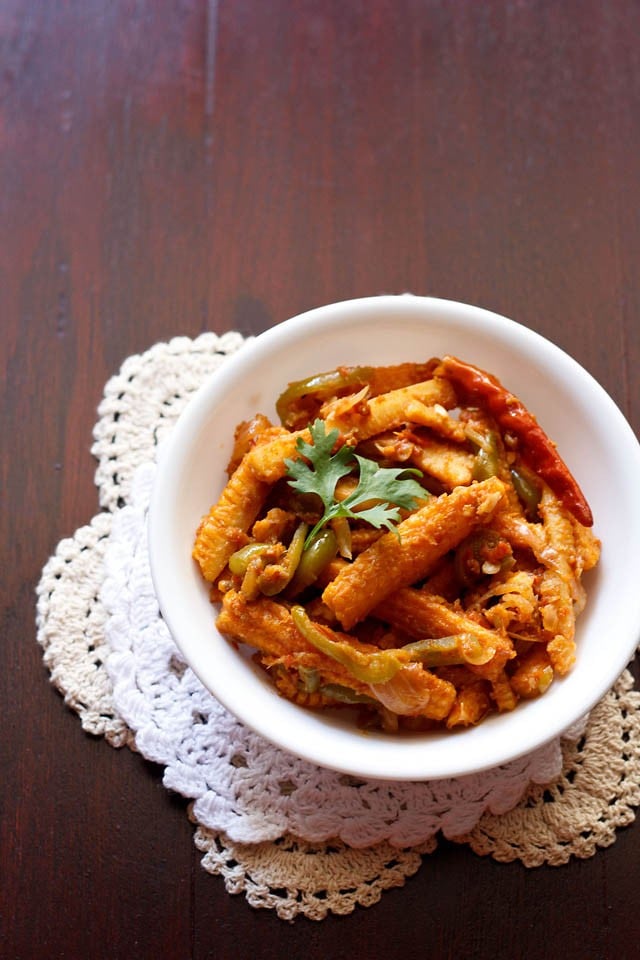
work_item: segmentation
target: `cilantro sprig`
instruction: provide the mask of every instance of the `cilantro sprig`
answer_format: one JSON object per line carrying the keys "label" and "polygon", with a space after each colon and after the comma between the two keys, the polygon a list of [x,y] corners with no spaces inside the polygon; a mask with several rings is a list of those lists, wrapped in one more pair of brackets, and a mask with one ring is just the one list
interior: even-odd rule
{"label": "cilantro sprig", "polygon": [[[306,537],[305,549],[320,530],[333,519],[341,517],[365,521],[377,529],[385,528],[395,532],[395,524],[400,520],[400,509],[413,510],[418,501],[427,499],[429,495],[419,483],[407,474],[421,476],[421,471],[411,468],[384,468],[374,461],[355,454],[350,446],[344,445],[332,453],[340,434],[336,428],[327,432],[325,422],[318,418],[310,427],[311,444],[299,437],[296,445],[301,458],[287,458],[285,462],[290,486],[300,493],[315,494],[321,499],[324,509],[323,515]],[[352,472],[356,464],[359,469],[358,483],[354,490],[342,501],[335,500],[335,492],[338,481]],[[363,506],[369,501],[375,501],[371,506]]]}

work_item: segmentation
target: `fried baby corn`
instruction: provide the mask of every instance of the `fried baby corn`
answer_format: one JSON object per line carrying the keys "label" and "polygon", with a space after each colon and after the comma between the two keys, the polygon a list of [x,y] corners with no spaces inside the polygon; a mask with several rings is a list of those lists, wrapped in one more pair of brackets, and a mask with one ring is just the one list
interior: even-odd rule
{"label": "fried baby corn", "polygon": [[441,558],[456,546],[479,524],[487,522],[505,494],[504,484],[497,478],[490,479],[467,487],[462,487],[431,501],[398,525],[397,532],[389,532],[360,554],[352,564],[342,570],[323,592],[323,600],[339,619],[344,629],[348,630],[367,615],[384,597],[396,590],[427,577]]}

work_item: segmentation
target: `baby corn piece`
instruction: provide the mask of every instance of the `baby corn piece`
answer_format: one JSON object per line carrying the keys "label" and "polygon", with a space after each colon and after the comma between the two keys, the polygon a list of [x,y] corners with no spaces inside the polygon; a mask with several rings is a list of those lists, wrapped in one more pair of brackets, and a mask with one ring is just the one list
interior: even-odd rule
{"label": "baby corn piece", "polygon": [[545,535],[548,543],[562,556],[566,558],[571,568],[575,570],[576,560],[576,545],[571,514],[562,505],[556,497],[546,485],[543,490],[539,506],[539,511],[543,521]]}
{"label": "baby corn piece", "polygon": [[558,575],[550,571],[544,571],[539,589],[540,605],[540,612],[544,629],[554,635],[560,634],[568,641],[574,641],[576,615],[569,584]]}
{"label": "baby corn piece", "polygon": [[[221,611],[216,624],[221,633],[231,641],[246,643],[266,655],[268,666],[274,666],[280,661],[285,667],[300,666],[319,671],[322,684],[336,684],[350,689],[359,694],[369,694],[380,700],[375,691],[378,687],[384,690],[387,684],[369,684],[357,678],[352,671],[335,659],[318,651],[297,628],[287,607],[264,597],[254,601],[248,600],[238,592],[232,590],[223,595]],[[398,670],[398,684],[402,683],[402,678],[417,671],[426,676],[420,679],[419,690],[422,704],[426,707],[427,700],[433,700],[431,710],[440,713],[451,686],[430,675],[418,664],[407,664]],[[360,643],[345,635],[324,627],[324,633],[336,643],[351,644],[364,654],[380,654],[380,650],[373,645]]]}
{"label": "baby corn piece", "polygon": [[430,593],[412,588],[403,588],[390,595],[372,611],[374,616],[405,633],[418,639],[426,637],[441,637],[466,633],[471,634],[489,651],[493,651],[491,658],[485,664],[468,664],[468,668],[475,674],[491,680],[499,677],[507,661],[513,657],[514,653],[511,641],[506,635],[486,627],[469,617],[457,607]]}
{"label": "baby corn piece", "polygon": [[491,681],[491,696],[499,712],[506,712],[514,709],[517,705],[518,699],[512,688],[508,677],[504,671]]}
{"label": "baby corn piece", "polygon": [[369,690],[377,700],[394,713],[400,716],[419,716],[436,720],[445,720],[456,699],[456,690],[453,684],[436,676],[418,664],[409,664],[397,673],[395,677],[385,683],[369,684]]}
{"label": "baby corn piece", "polygon": [[388,532],[358,556],[352,564],[344,568],[323,592],[323,599],[347,631],[361,620],[388,595],[429,575],[441,557],[460,543],[477,525],[487,522],[505,494],[505,485],[496,477],[465,487],[458,487],[450,493],[433,499],[397,526],[397,532]]}
{"label": "baby corn piece", "polygon": [[[364,405],[366,413],[345,419],[339,416],[339,407],[334,416],[329,408],[326,414],[326,423],[328,429],[337,428],[346,438],[347,442],[352,443],[360,442],[415,419],[419,422],[422,417],[422,408],[437,405],[444,407],[453,407],[456,402],[455,392],[446,380],[434,378],[371,398]],[[413,419],[411,413],[412,408],[414,412]]]}
{"label": "baby corn piece", "polygon": [[596,537],[591,528],[585,527],[572,518],[574,530],[574,534],[577,553],[577,570],[578,574],[591,569],[596,566],[600,558],[601,546],[600,540]]}
{"label": "baby corn piece", "polygon": [[202,519],[197,531],[192,554],[199,565],[205,580],[213,583],[225,567],[232,553],[241,545],[243,536],[255,520],[270,490],[270,485],[258,480],[251,469],[249,459],[245,457],[227,483],[218,502],[212,507],[208,515]]}
{"label": "baby corn piece", "polygon": [[[396,390],[373,398],[364,402],[366,413],[356,418],[350,418],[345,422],[339,417],[332,418],[330,413],[325,417],[326,430],[338,429],[346,443],[353,445],[401,424],[407,420],[407,407],[410,401],[428,405],[452,405],[456,402],[454,390],[445,380],[433,379]],[[296,456],[298,438],[307,442],[311,439],[309,429],[303,429],[282,436],[257,446],[247,455],[251,469],[259,479],[273,484],[287,473],[285,460]]]}
{"label": "baby corn piece", "polygon": [[416,443],[410,459],[412,465],[441,481],[447,488],[451,489],[460,485],[469,485],[472,481],[474,458],[472,454],[450,444],[430,439],[420,444]]}
{"label": "baby corn piece", "polygon": [[247,465],[256,478],[270,484],[274,484],[286,474],[287,467],[284,460],[295,457],[298,438],[308,442],[311,438],[309,430],[305,429],[278,437],[264,444],[257,446],[246,455]]}
{"label": "baby corn piece", "polygon": [[481,721],[491,708],[491,702],[487,693],[480,684],[460,688],[456,698],[455,702],[446,720],[446,727],[450,729],[475,725]]}
{"label": "baby corn piece", "polygon": [[300,633],[293,622],[289,610],[284,605],[264,597],[250,602],[237,591],[231,590],[223,595],[221,609],[216,624],[220,632],[232,641],[250,644],[263,653],[277,657],[281,657],[298,652],[315,653],[315,649]]}
{"label": "baby corn piece", "polygon": [[552,666],[555,672],[561,676],[563,676],[569,673],[576,660],[576,644],[574,640],[561,635],[556,635],[547,645],[547,652]]}
{"label": "baby corn piece", "polygon": [[542,644],[536,644],[521,660],[520,664],[510,678],[512,689],[517,696],[527,700],[541,695],[547,690],[553,680],[554,671],[546,651]]}

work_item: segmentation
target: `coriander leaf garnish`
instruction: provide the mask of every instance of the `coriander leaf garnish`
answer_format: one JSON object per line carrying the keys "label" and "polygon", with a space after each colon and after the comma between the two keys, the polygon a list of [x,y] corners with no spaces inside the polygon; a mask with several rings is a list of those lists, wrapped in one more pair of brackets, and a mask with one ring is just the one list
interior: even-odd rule
{"label": "coriander leaf garnish", "polygon": [[[427,499],[429,495],[419,483],[407,474],[421,476],[420,470],[409,468],[384,468],[374,461],[355,454],[350,446],[344,445],[331,454],[340,435],[336,428],[327,432],[325,422],[318,418],[310,427],[311,444],[299,437],[296,445],[301,457],[285,459],[290,486],[298,492],[316,494],[323,503],[324,513],[305,539],[306,548],[318,531],[333,519],[341,517],[366,521],[376,529],[384,528],[395,532],[395,525],[400,518],[400,509],[414,509],[418,501]],[[360,468],[357,487],[342,501],[336,501],[335,492],[338,481],[350,473],[356,465]]]}

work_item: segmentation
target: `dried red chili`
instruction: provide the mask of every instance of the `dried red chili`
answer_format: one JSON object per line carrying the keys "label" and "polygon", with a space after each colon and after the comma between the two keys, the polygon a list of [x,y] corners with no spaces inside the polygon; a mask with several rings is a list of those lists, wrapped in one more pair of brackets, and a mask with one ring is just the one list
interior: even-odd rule
{"label": "dried red chili", "polygon": [[535,418],[515,395],[506,390],[497,378],[479,368],[451,356],[444,356],[437,371],[443,374],[462,392],[465,400],[477,401],[485,407],[502,430],[516,437],[521,445],[519,451],[523,461],[543,479],[577,520],[585,526],[593,526],[593,517],[589,505],[577,482],[558,453],[555,445],[539,425]]}

